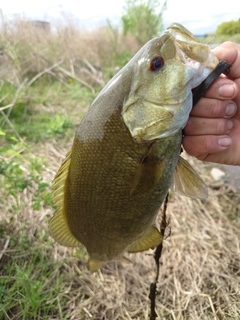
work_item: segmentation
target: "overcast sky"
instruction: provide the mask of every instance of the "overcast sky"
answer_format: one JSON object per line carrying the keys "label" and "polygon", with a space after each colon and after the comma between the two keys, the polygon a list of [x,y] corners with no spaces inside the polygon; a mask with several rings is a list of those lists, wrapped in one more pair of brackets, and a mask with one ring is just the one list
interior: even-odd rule
{"label": "overcast sky", "polygon": [[[79,19],[84,27],[93,27],[104,23],[108,17],[113,22],[118,22],[123,12],[123,7],[126,0],[41,0],[37,1],[25,0],[0,0],[0,8],[5,16],[10,17],[20,14],[24,14],[26,18],[53,21],[63,20],[69,14],[77,20]],[[214,32],[219,24],[225,21],[236,20],[240,19],[240,1],[236,0],[229,0],[225,1],[217,0],[167,0],[167,9],[164,14],[164,24],[166,28],[170,23],[175,22],[181,23],[192,32],[196,34],[202,34]]]}

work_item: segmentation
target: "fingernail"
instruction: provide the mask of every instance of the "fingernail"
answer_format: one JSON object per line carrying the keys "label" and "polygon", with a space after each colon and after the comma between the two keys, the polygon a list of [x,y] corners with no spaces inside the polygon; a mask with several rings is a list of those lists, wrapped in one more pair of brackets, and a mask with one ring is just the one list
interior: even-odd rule
{"label": "fingernail", "polygon": [[222,147],[229,147],[232,141],[233,140],[229,137],[223,137],[218,139],[218,144]]}
{"label": "fingernail", "polygon": [[235,104],[232,103],[226,106],[225,116],[227,117],[230,117],[234,115],[236,112],[237,108]]}
{"label": "fingernail", "polygon": [[233,95],[235,91],[235,89],[234,85],[230,84],[225,84],[221,86],[220,86],[218,90],[219,91],[219,95],[224,98],[231,98]]}

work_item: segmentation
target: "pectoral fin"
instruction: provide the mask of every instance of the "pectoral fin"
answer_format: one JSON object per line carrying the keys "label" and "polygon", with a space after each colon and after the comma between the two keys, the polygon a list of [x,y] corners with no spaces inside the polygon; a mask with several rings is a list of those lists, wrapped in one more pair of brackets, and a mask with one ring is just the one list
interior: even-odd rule
{"label": "pectoral fin", "polygon": [[149,250],[147,249],[153,248],[157,246],[161,243],[162,239],[162,236],[158,229],[154,226],[151,226],[143,235],[141,238],[136,241],[128,248],[128,252],[131,253],[139,252]]}
{"label": "pectoral fin", "polygon": [[176,168],[173,174],[171,190],[181,195],[187,196],[193,198],[198,198],[203,199],[207,198],[208,193],[206,185],[197,173],[186,160],[181,157],[179,157],[178,163]]}
{"label": "pectoral fin", "polygon": [[147,192],[153,189],[159,181],[163,173],[164,168],[162,159],[159,159],[154,153],[154,146],[151,146],[151,147],[147,155],[143,158],[142,163],[141,162],[138,169],[136,172],[132,185],[130,192],[131,194],[140,192],[143,193]]}

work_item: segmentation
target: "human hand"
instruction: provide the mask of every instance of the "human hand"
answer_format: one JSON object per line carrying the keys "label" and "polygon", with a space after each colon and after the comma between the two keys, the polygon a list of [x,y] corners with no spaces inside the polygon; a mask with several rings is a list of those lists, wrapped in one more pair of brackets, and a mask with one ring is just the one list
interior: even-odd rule
{"label": "human hand", "polygon": [[240,46],[232,42],[227,41],[213,50],[219,59],[232,63],[228,77],[222,76],[215,80],[204,96],[199,101],[194,107],[184,130],[183,147],[190,155],[194,156],[200,160],[232,165],[240,165]]}

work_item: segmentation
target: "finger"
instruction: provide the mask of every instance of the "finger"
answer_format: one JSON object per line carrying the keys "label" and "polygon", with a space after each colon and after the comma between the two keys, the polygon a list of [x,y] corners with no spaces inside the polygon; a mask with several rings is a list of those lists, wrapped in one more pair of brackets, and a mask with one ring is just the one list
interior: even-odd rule
{"label": "finger", "polygon": [[240,76],[240,71],[239,67],[240,63],[240,46],[235,44],[235,43],[228,41],[226,42],[225,42],[213,50],[216,55],[219,59],[224,60],[231,63],[232,65],[232,67],[230,69],[229,77],[233,79],[238,79]]}
{"label": "finger", "polygon": [[226,100],[210,99],[203,97],[199,100],[199,101],[194,107],[191,112],[191,116],[201,117],[208,118],[229,118],[233,116],[237,111],[237,107],[236,103],[231,100]]}
{"label": "finger", "polygon": [[220,77],[214,81],[210,87],[206,92],[204,95],[205,97],[219,99],[233,99],[237,96],[239,88],[235,82],[225,77]]}
{"label": "finger", "polygon": [[200,136],[187,136],[183,137],[183,146],[187,153],[198,158],[198,159],[203,160],[207,158],[209,154],[212,154],[220,152],[225,150],[231,145],[232,141],[231,137],[230,137],[226,135],[221,136],[213,135],[204,135]]}
{"label": "finger", "polygon": [[233,121],[230,119],[216,118],[208,118],[194,117],[190,117],[184,129],[184,135],[189,135],[193,136],[200,135],[222,135],[230,133],[230,132],[233,127]]}

